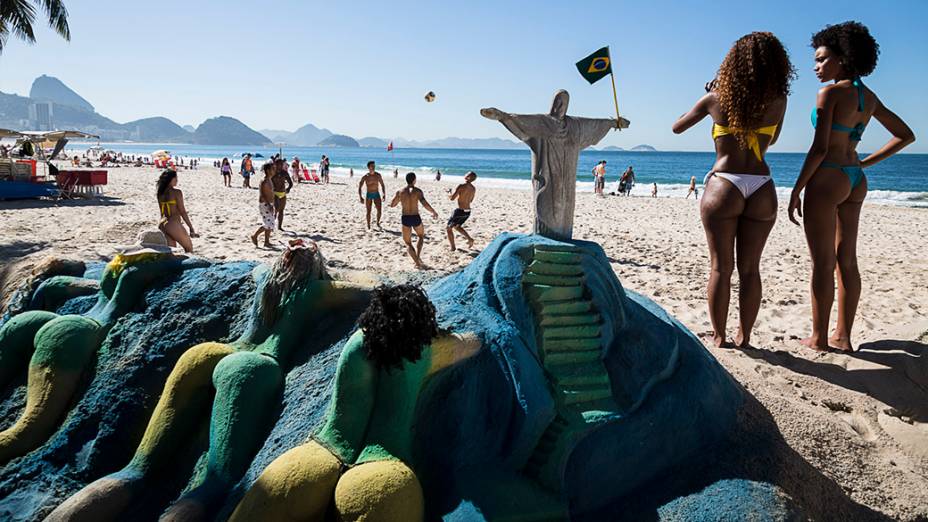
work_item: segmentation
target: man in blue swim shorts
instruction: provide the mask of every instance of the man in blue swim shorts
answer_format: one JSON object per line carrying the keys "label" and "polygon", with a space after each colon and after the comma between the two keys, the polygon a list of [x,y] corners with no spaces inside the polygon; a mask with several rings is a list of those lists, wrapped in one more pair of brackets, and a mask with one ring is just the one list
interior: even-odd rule
{"label": "man in blue swim shorts", "polygon": [[[375,162],[370,160],[367,164],[368,169],[368,173],[361,178],[358,187],[358,193],[360,202],[366,205],[366,224],[369,231],[371,228],[371,212],[372,204],[376,206],[377,213],[376,218],[376,223],[379,230],[381,227],[382,195],[385,196],[386,192],[385,185],[381,174],[375,171]],[[362,189],[366,189],[366,195],[362,195]]]}

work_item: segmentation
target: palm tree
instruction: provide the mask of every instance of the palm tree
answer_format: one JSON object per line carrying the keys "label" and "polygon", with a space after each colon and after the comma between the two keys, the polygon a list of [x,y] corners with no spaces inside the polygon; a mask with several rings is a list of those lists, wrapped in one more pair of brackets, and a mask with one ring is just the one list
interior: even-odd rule
{"label": "palm tree", "polygon": [[47,15],[49,25],[65,40],[70,41],[70,32],[67,19],[68,14],[62,0],[0,0],[0,53],[4,48],[10,33],[30,44],[36,43],[33,28],[37,10],[35,4],[39,5]]}

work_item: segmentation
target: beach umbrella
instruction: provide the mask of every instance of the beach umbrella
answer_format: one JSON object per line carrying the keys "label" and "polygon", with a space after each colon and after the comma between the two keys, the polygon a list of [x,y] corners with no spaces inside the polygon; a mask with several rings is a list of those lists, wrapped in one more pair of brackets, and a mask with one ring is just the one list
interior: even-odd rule
{"label": "beach umbrella", "polygon": [[158,150],[153,152],[149,155],[154,159],[167,159],[171,157],[170,152],[166,150]]}

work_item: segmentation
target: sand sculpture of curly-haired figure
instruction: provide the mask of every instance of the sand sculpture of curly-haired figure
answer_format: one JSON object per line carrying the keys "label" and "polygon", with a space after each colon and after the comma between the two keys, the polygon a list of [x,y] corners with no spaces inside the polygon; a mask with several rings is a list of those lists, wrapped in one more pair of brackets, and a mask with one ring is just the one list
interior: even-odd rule
{"label": "sand sculpture of curly-haired figure", "polygon": [[412,428],[417,400],[424,384],[436,372],[476,353],[481,345],[474,335],[439,335],[433,306],[422,289],[409,285],[377,288],[366,311],[360,317],[358,330],[348,341],[339,360],[333,393],[322,428],[306,443],[288,451],[272,462],[248,491],[230,519],[234,521],[269,520],[321,520],[333,504],[340,520],[378,520],[417,521],[423,518],[424,503],[421,486],[411,466]]}
{"label": "sand sculpture of curly-haired figure", "polygon": [[133,458],[124,469],[95,481],[61,504],[46,520],[118,520],[145,487],[166,473],[172,473],[171,458],[209,419],[210,437],[206,471],[192,488],[162,516],[163,520],[200,520],[208,517],[246,470],[272,422],[291,355],[329,323],[325,318],[344,316],[363,307],[369,293],[365,288],[332,280],[326,272],[324,260],[314,243],[294,241],[270,269],[259,267],[254,272],[258,282],[251,322],[239,339],[231,343],[206,342],[192,347],[181,356],[167,380],[162,395]]}
{"label": "sand sculpture of curly-haired figure", "polygon": [[359,320],[359,327],[364,334],[363,348],[365,353],[378,369],[389,371],[401,368],[404,361],[415,363],[421,358],[422,348],[438,335],[438,330],[434,307],[420,288],[410,285],[401,285],[394,287],[379,287],[375,292],[370,304]]}

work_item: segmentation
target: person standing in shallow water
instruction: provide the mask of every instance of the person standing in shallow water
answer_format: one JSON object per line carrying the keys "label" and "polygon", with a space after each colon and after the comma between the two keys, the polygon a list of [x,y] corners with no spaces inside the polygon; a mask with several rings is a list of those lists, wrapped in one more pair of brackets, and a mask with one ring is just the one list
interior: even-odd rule
{"label": "person standing in shallow water", "polygon": [[[884,105],[874,93],[862,83],[861,78],[874,72],[880,48],[866,27],[854,21],[827,27],[812,37],[816,75],[821,82],[834,82],[819,91],[811,117],[815,132],[813,141],[791,195],[788,210],[789,219],[798,225],[794,212],[801,216],[812,261],[812,334],[801,342],[811,348],[824,351],[831,348],[852,352],[851,332],[861,292],[861,284],[856,251],[860,211],[869,186],[863,170],[897,153],[915,140],[914,134],[905,122]],[[872,116],[893,135],[889,142],[860,161],[856,149]],[[834,335],[827,336],[831,309],[835,298],[835,271],[838,275],[838,317]],[[805,190],[804,202],[799,196]]]}
{"label": "person standing in shallow water", "polygon": [[[198,237],[186,211],[182,191],[176,188],[178,181],[177,172],[169,169],[162,172],[157,183],[157,197],[161,218],[159,228],[165,236],[169,246],[174,247],[179,244],[188,253],[193,251],[192,238]],[[190,234],[184,227],[181,220],[186,224]]]}
{"label": "person standing in shallow water", "polygon": [[779,40],[770,32],[755,32],[742,37],[735,42],[720,66],[716,79],[706,85],[707,93],[672,126],[673,133],[680,134],[709,116],[713,120],[712,135],[716,150],[716,160],[705,180],[700,210],[709,250],[711,265],[707,294],[714,346],[730,346],[726,331],[730,294],[730,281],[733,270],[737,265],[739,280],[739,330],[733,342],[737,347],[749,347],[751,332],[760,308],[762,291],[759,269],[761,254],[775,222],[777,207],[776,193],[764,155],[768,147],[776,142],[782,127],[790,85],[795,73],[786,51]]}
{"label": "person standing in shallow water", "polygon": [[[438,219],[438,214],[428,203],[421,189],[415,187],[416,177],[415,173],[409,172],[406,176],[407,187],[397,192],[390,204],[391,208],[401,204],[402,212],[401,222],[402,226],[402,236],[408,252],[418,269],[426,269],[421,260],[421,253],[424,242],[425,235],[418,207],[420,202],[432,215],[434,219]],[[411,240],[411,234],[414,229],[417,235],[417,244],[414,249]]]}
{"label": "person standing in shallow water", "polygon": [[606,161],[602,160],[591,170],[594,177],[594,193],[600,196],[604,196],[603,192],[605,185],[605,177]]}

